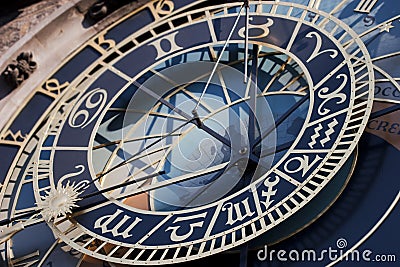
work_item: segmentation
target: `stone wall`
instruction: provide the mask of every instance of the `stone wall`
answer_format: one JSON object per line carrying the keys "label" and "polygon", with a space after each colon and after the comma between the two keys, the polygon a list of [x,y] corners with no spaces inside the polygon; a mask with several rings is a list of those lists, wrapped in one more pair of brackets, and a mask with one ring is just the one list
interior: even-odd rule
{"label": "stone wall", "polygon": [[[64,4],[69,2],[69,0],[36,0],[14,1],[12,0],[7,3],[0,4],[0,54],[4,53],[7,50],[15,43],[28,33],[31,29]],[[14,4],[10,4],[10,2],[17,2]]]}

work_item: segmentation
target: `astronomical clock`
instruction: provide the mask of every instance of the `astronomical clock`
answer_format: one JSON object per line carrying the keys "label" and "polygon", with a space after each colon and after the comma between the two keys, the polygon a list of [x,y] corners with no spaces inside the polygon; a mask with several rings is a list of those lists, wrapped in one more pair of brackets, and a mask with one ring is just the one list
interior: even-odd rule
{"label": "astronomical clock", "polygon": [[66,3],[6,52],[1,58],[3,95],[0,104],[0,243],[0,266],[83,267],[99,266],[112,267],[149,265],[198,266],[222,264],[228,266],[397,266],[399,261],[399,173],[397,169],[400,156],[400,2],[393,0],[303,0],[249,1],[199,0],[93,1],[83,0]]}

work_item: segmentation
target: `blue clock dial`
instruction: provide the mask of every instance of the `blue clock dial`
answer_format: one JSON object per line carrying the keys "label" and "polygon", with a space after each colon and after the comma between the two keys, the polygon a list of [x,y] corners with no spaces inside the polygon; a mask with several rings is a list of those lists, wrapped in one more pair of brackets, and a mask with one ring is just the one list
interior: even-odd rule
{"label": "blue clock dial", "polygon": [[[57,263],[63,257],[66,266],[164,265],[198,260],[206,262],[218,253],[223,258],[244,248],[258,248],[264,244],[292,242],[291,236],[310,225],[329,210],[357,174],[358,159],[364,152],[356,149],[363,134],[377,136],[399,149],[397,121],[391,121],[399,108],[399,95],[396,39],[398,18],[394,10],[397,5],[388,1],[326,1],[314,0],[233,2],[229,1],[150,1],[95,35],[73,54],[34,91],[23,107],[10,120],[0,134],[0,153],[5,155],[0,167],[2,245],[8,266],[63,266]],[[44,238],[33,249],[23,241],[38,233]]]}
{"label": "blue clock dial", "polygon": [[[62,101],[55,109],[55,121],[49,124],[48,132],[54,132],[56,136],[51,147],[41,148],[51,159],[51,189],[35,195],[51,228],[62,240],[83,253],[88,251],[87,244],[77,244],[72,236],[92,236],[100,246],[109,247],[117,256],[103,251],[96,254],[97,258],[115,262],[119,256],[134,263],[180,261],[197,258],[236,246],[272,228],[306,204],[333,176],[349,156],[371,108],[372,87],[368,82],[357,86],[356,81],[368,81],[371,74],[369,67],[357,64],[360,60],[369,61],[366,50],[358,39],[345,47],[341,40],[355,37],[350,29],[341,27],[332,19],[323,29],[301,19],[309,12],[301,6],[288,11],[286,4],[276,5],[265,3],[260,6],[266,12],[252,15],[250,40],[256,57],[268,53],[282,54],[291,58],[302,72],[298,79],[281,89],[286,100],[292,99],[293,105],[286,108],[286,112],[275,119],[269,104],[277,93],[276,84],[264,82],[262,90],[257,87],[255,96],[250,94],[254,83],[241,83],[234,63],[228,70],[208,68],[204,71],[198,62],[206,49],[218,59],[212,67],[232,59],[222,59],[225,55],[241,55],[240,49],[245,21],[238,14],[240,9],[235,4],[221,12],[219,7],[204,9],[205,17],[188,24],[183,23],[159,33],[97,68],[95,77],[86,78],[64,96],[69,102]],[[73,219],[57,217],[48,201],[65,190],[71,198],[71,210],[75,207]],[[277,145],[282,145],[275,160],[274,153],[276,130],[289,118],[293,119],[291,130],[295,136],[285,148],[284,138]],[[111,125],[107,123],[118,110],[125,114]],[[192,18],[192,13],[170,18],[174,21]],[[296,33],[278,38],[284,28]],[[216,69],[219,74],[219,81],[210,86]],[[151,258],[139,252],[142,250],[153,251]],[[278,15],[285,10],[289,17],[284,19]],[[172,257],[167,255],[169,250],[177,251]],[[325,68],[320,67],[327,61],[331,62]],[[141,60],[132,64],[140,54]],[[178,79],[172,74],[180,73]],[[111,151],[108,144],[115,146]]]}

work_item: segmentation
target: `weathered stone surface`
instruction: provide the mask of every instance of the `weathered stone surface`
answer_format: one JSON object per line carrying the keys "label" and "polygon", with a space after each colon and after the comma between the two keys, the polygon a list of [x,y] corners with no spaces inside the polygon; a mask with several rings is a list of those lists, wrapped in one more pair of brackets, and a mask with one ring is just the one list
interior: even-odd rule
{"label": "weathered stone surface", "polygon": [[29,0],[27,1],[5,1],[6,3],[0,4],[0,54],[10,48],[10,47],[24,36],[34,27],[44,19],[64,4],[68,2],[68,0]]}

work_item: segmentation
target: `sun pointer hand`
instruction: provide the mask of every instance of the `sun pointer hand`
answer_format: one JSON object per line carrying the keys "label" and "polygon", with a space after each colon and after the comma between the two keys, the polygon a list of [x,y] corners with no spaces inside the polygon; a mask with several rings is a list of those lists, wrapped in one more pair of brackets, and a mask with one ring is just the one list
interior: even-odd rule
{"label": "sun pointer hand", "polygon": [[250,21],[249,14],[249,2],[248,0],[244,0],[244,5],[246,13],[245,30],[245,56],[244,65],[245,69],[244,74],[244,83],[247,83],[248,81],[248,65],[249,57],[248,59],[249,53],[249,42],[248,44],[249,36],[249,19]]}

